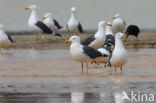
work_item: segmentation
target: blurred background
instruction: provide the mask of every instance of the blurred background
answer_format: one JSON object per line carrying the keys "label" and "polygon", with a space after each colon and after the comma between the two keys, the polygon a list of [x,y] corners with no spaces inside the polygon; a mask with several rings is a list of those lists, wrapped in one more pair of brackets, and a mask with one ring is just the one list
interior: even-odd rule
{"label": "blurred background", "polygon": [[48,12],[52,13],[52,17],[59,21],[61,25],[65,27],[61,30],[66,30],[65,26],[70,17],[70,8],[74,5],[77,9],[77,14],[78,18],[83,26],[84,30],[93,30],[97,29],[97,25],[99,21],[103,20],[108,21],[112,21],[112,16],[117,13],[119,13],[125,18],[127,25],[131,24],[135,24],[139,26],[142,30],[147,31],[156,31],[156,14],[155,16],[156,10],[156,0],[0,0],[0,23],[5,25],[6,30],[11,31],[29,31],[27,24],[28,19],[30,15],[30,11],[25,11],[24,8],[29,5],[31,4],[35,4],[38,6],[37,13],[39,18],[42,18],[44,14]]}

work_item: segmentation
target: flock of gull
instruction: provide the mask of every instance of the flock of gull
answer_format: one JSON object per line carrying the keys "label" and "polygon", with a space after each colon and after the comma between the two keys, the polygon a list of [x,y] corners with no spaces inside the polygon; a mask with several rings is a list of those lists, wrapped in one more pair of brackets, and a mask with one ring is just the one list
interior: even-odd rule
{"label": "flock of gull", "polygon": [[[120,68],[122,74],[122,68],[123,66],[126,62],[128,58],[128,55],[126,50],[122,41],[123,37],[127,39],[129,35],[133,35],[137,38],[140,31],[139,27],[135,25],[129,25],[126,29],[126,24],[124,18],[119,14],[115,14],[113,17],[112,24],[111,22],[101,21],[99,22],[97,31],[94,35],[90,36],[84,40],[82,41],[81,42],[79,35],[83,35],[84,31],[82,26],[80,22],[78,20],[76,14],[76,8],[72,6],[71,11],[71,16],[69,20],[66,25],[66,28],[70,36],[69,40],[65,41],[65,43],[71,43],[70,46],[70,53],[73,58],[81,63],[81,71],[83,74],[84,63],[86,64],[87,72],[88,75],[88,64],[91,63],[100,64],[104,64],[105,68],[107,66],[114,67],[116,73],[116,68]],[[31,14],[28,21],[28,25],[31,30],[35,33],[36,33],[36,37],[35,42],[39,42],[38,41],[42,42],[42,34],[48,34],[52,34],[56,36],[62,36],[62,35],[58,33],[58,30],[62,28],[62,27],[58,22],[57,20],[53,19],[51,13],[46,13],[42,19],[44,20],[39,20],[37,16],[37,10],[36,12],[37,6],[35,5],[29,5],[29,6],[24,9],[27,10],[31,10]],[[0,47],[2,48],[6,48],[10,46],[10,45],[13,41],[11,37],[7,34],[6,34],[4,30],[4,26],[0,23]],[[49,39],[49,35],[48,36]]]}

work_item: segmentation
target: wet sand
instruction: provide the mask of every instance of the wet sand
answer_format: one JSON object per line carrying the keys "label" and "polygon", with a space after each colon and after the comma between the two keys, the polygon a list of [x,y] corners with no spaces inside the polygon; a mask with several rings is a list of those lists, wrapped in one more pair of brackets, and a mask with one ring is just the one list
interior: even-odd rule
{"label": "wet sand", "polygon": [[[34,42],[35,36],[36,35],[22,35],[18,34],[20,35],[14,35],[12,36],[13,38],[16,42],[12,44],[11,48],[17,49],[18,48],[22,48],[22,49],[27,48],[44,49],[62,48],[64,48],[62,49],[69,47],[68,45],[64,44],[64,41],[69,39],[69,36],[65,34],[64,33],[62,37],[60,37],[52,36],[52,34],[49,40],[47,40],[47,35],[43,35],[42,38],[43,38],[43,42],[41,43],[36,43]],[[142,33],[138,36],[138,40],[134,37],[133,36],[129,36],[129,37],[126,43],[125,44],[126,48],[156,48],[156,33]],[[82,34],[81,36],[81,40],[83,40],[89,36],[93,34]]]}

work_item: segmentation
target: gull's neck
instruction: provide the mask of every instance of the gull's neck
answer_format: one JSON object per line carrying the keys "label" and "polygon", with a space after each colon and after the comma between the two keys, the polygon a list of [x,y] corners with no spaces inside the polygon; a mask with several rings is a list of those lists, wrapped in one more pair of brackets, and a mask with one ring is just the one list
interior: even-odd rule
{"label": "gull's neck", "polygon": [[32,10],[29,20],[29,22],[33,22],[31,21],[36,22],[38,20],[37,15],[37,14],[36,10]]}
{"label": "gull's neck", "polygon": [[71,19],[75,19],[73,20],[77,19],[76,14],[72,13],[71,14]]}
{"label": "gull's neck", "polygon": [[124,46],[122,40],[118,38],[115,38],[115,46],[114,50],[119,49],[119,50],[124,49]]}
{"label": "gull's neck", "polygon": [[0,36],[6,35],[4,30],[0,30]]}
{"label": "gull's neck", "polygon": [[81,45],[81,43],[79,42],[74,42],[70,45]]}
{"label": "gull's neck", "polygon": [[74,50],[74,51],[79,49],[83,46],[78,42],[74,42],[76,43],[72,43],[70,46],[70,50]]}
{"label": "gull's neck", "polygon": [[113,35],[112,28],[113,27],[107,26],[106,27],[106,35]]}
{"label": "gull's neck", "polygon": [[100,36],[101,36],[105,35],[105,31],[106,31],[104,27],[99,27],[99,28],[96,34],[95,33],[95,37]]}
{"label": "gull's neck", "polygon": [[54,20],[50,17],[46,18],[45,20],[49,21],[53,21]]}

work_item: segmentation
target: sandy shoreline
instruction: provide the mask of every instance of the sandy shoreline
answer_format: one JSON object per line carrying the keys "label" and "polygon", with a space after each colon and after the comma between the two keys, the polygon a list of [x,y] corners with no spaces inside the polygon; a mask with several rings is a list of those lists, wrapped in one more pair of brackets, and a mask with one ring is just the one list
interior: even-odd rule
{"label": "sandy shoreline", "polygon": [[[11,48],[17,49],[15,48],[22,49],[32,48],[39,49],[47,49],[60,48],[62,49],[70,47],[63,42],[66,40],[68,40],[69,36],[68,37],[65,33],[62,37],[50,36],[50,40],[47,40],[47,35],[43,35],[42,38],[43,38],[43,42],[41,43],[37,43],[37,45],[34,41],[35,37],[35,35],[14,35],[12,36],[15,42],[15,44],[14,42],[11,46]],[[135,37],[131,36],[128,39],[126,43],[126,48],[156,48],[156,33],[141,33],[138,38],[138,42]],[[83,40],[89,36],[89,35],[93,35],[91,34],[82,34],[81,36],[81,40]]]}

